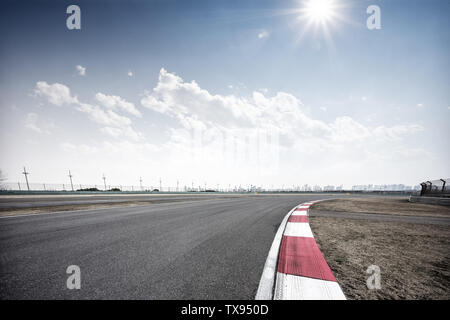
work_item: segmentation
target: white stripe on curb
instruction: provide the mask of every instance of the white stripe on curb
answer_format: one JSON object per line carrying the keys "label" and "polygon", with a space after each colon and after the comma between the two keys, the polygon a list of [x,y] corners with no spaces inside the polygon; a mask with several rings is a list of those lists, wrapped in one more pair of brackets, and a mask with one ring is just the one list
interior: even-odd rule
{"label": "white stripe on curb", "polygon": [[307,216],[307,211],[305,210],[301,210],[303,211],[294,211],[293,210],[292,215],[297,216]]}
{"label": "white stripe on curb", "polygon": [[277,272],[276,288],[274,296],[274,300],[344,300],[346,299],[338,283],[333,281],[322,280],[287,274]]}
{"label": "white stripe on curb", "polygon": [[288,222],[285,230],[284,233],[285,236],[307,237],[309,237],[313,238],[313,234],[311,229],[309,225],[309,223]]}
{"label": "white stripe on curb", "polygon": [[288,219],[291,214],[296,208],[295,206],[291,211],[286,214],[281,223],[278,229],[266,260],[263,272],[260,281],[255,299],[258,300],[271,300],[273,297],[273,291],[277,266],[278,257],[281,241]]}

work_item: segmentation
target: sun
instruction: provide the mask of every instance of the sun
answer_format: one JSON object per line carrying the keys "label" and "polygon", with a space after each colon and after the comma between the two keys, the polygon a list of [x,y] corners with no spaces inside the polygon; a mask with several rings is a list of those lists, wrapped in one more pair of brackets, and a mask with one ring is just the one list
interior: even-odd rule
{"label": "sun", "polygon": [[306,17],[312,22],[325,22],[331,19],[335,14],[335,4],[333,0],[308,0],[305,4],[303,11]]}
{"label": "sun", "polygon": [[318,41],[325,41],[327,47],[333,49],[334,47],[333,34],[338,31],[339,26],[343,23],[352,23],[345,16],[346,9],[350,7],[349,0],[297,0],[298,7],[291,12],[297,15],[297,21],[300,25],[300,26],[297,38],[294,42],[300,42],[303,37],[309,34]]}

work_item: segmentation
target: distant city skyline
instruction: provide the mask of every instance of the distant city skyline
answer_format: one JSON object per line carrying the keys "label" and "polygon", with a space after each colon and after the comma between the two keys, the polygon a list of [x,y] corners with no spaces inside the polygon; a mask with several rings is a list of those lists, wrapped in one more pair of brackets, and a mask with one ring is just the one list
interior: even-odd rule
{"label": "distant city skyline", "polygon": [[251,184],[247,185],[236,184],[220,185],[221,184],[211,185],[206,182],[202,183],[195,183],[191,180],[190,184],[177,181],[176,186],[163,184],[161,179],[154,184],[142,184],[142,180],[139,181],[139,185],[125,185],[118,183],[112,183],[103,176],[104,181],[103,184],[95,184],[73,183],[72,178],[69,183],[54,183],[36,182],[28,183],[28,181],[6,182],[0,181],[0,189],[24,191],[86,191],[89,189],[100,191],[122,191],[147,192],[152,191],[175,192],[202,192],[206,191],[233,192],[268,192],[272,191],[279,192],[316,192],[339,191],[416,191],[421,189],[420,184],[410,186],[402,184],[378,185],[367,184],[363,185],[355,185],[348,187],[344,187],[344,185],[309,185],[309,184],[285,186],[285,185],[278,186],[272,185],[255,185]]}
{"label": "distant city skyline", "polygon": [[[69,183],[69,170],[77,184],[103,185],[103,173],[112,185],[139,185],[140,176],[147,185],[158,186],[161,176],[166,186],[188,185],[193,181],[198,185],[287,186],[305,185],[318,186],[396,185],[416,186],[422,181],[449,177],[450,140],[448,123],[450,108],[449,45],[450,41],[449,0],[373,1],[333,0],[331,7],[322,10],[308,8],[308,1],[131,1],[99,1],[77,1],[81,11],[81,30],[69,30],[66,25],[68,1],[5,1],[0,16],[0,108],[0,169],[10,184],[24,183],[23,166],[28,170],[30,183]],[[367,9],[371,4],[381,7],[381,28],[372,30],[367,27]]]}

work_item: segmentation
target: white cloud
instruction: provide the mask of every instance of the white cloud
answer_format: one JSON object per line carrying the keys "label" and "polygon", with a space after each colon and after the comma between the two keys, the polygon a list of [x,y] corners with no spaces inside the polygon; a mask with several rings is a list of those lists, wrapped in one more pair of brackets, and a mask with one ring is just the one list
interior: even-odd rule
{"label": "white cloud", "polygon": [[146,92],[141,100],[143,106],[157,112],[165,114],[177,120],[185,129],[206,128],[219,128],[223,130],[248,128],[252,130],[256,128],[273,128],[301,136],[309,136],[319,134],[329,134],[331,128],[324,123],[307,117],[302,111],[303,103],[291,94],[279,92],[274,97],[266,97],[262,92],[254,92],[250,99],[238,97],[234,95],[223,96],[210,94],[207,90],[201,89],[195,81],[185,82],[180,77],[161,69],[157,86],[150,92]]}
{"label": "white cloud", "polygon": [[87,114],[90,120],[105,127],[100,128],[101,132],[115,138],[121,139],[128,138],[134,140],[139,140],[142,135],[134,130],[131,126],[132,122],[130,118],[122,116],[111,110],[103,110],[101,107],[84,103],[80,103],[76,109]]}
{"label": "white cloud", "polygon": [[79,154],[90,154],[94,153],[98,151],[98,148],[84,144],[77,145],[67,142],[65,142],[60,145],[63,150],[67,152],[71,152]]}
{"label": "white cloud", "polygon": [[119,96],[111,95],[106,95],[102,93],[97,93],[95,96],[96,100],[102,105],[107,108],[114,109],[120,109],[138,117],[142,117],[142,114],[138,111],[133,103],[128,102]]}
{"label": "white cloud", "polygon": [[50,134],[50,130],[55,128],[56,127],[53,121],[45,120],[41,119],[36,113],[28,113],[25,119],[24,123],[25,127],[38,133]]}
{"label": "white cloud", "polygon": [[90,120],[106,127],[101,129],[102,132],[116,138],[129,138],[135,140],[140,139],[141,134],[135,131],[131,126],[132,122],[130,118],[120,115],[111,109],[115,108],[126,111],[140,117],[141,113],[135,108],[134,104],[128,102],[118,96],[108,96],[101,93],[96,93],[96,99],[104,105],[108,110],[105,110],[99,106],[81,102],[75,97],[71,96],[69,88],[62,84],[57,83],[50,85],[45,82],[41,81],[36,83],[35,94],[41,96],[47,99],[51,103],[56,105],[71,104],[75,105],[77,110],[87,114]]}
{"label": "white cloud", "polygon": [[64,85],[59,83],[55,83],[51,85],[44,81],[37,82],[34,91],[35,95],[46,98],[49,102],[55,105],[60,106],[66,104],[78,103],[77,97],[72,97],[70,91],[68,87]]}
{"label": "white cloud", "polygon": [[122,127],[131,125],[131,121],[128,117],[120,116],[116,112],[109,110],[104,110],[98,106],[84,103],[80,103],[76,109],[89,115],[90,119],[96,123],[108,126],[113,126]]}
{"label": "white cloud", "polygon": [[179,77],[161,68],[159,76],[159,81],[152,93],[147,92],[141,100],[142,105],[157,112],[166,114],[178,120],[186,129],[191,129],[193,124],[201,122],[210,126],[217,125],[242,126],[244,125],[251,126],[253,118],[252,114],[258,111],[255,106],[242,99],[231,96],[211,95],[208,91],[201,89],[195,81],[189,83],[184,81]]}
{"label": "white cloud", "polygon": [[84,104],[80,104],[77,109],[82,112],[88,114],[90,120],[105,127],[100,128],[101,132],[114,138],[121,139],[131,139],[136,141],[142,138],[142,134],[136,131],[131,127],[132,122],[130,118],[119,115],[115,112],[110,110],[104,110],[99,107],[94,105]]}
{"label": "white cloud", "polygon": [[[300,138],[315,138],[334,143],[345,143],[373,138],[392,140],[398,139],[404,135],[415,133],[424,129],[418,125],[400,125],[392,127],[378,127],[373,129],[362,124],[348,116],[337,117],[333,122],[329,123],[313,119],[305,114],[302,102],[296,97],[288,93],[279,92],[271,98],[258,91],[254,91],[250,99],[231,95],[214,95],[203,89],[194,81],[186,82],[180,77],[161,68],[157,86],[150,92],[146,92],[141,100],[143,106],[159,113],[165,114],[173,118],[185,129],[193,129],[197,128],[226,130],[231,129],[275,129],[284,135],[283,141],[287,142]],[[327,109],[322,107],[323,112]]]}
{"label": "white cloud", "polygon": [[[106,142],[96,141],[92,146],[67,143],[61,146],[64,150],[71,151],[75,155],[80,151],[91,154],[97,163],[107,163],[118,172],[129,170],[139,171],[150,166],[158,169],[163,178],[190,179],[197,177],[209,183],[212,178],[221,183],[264,183],[282,181],[286,183],[341,183],[345,181],[359,181],[363,175],[368,183],[381,179],[380,173],[397,175],[395,168],[407,177],[412,166],[431,156],[418,145],[408,148],[408,137],[425,129],[417,124],[400,124],[389,126],[378,123],[370,126],[350,116],[340,116],[330,121],[310,117],[309,110],[298,97],[286,92],[277,92],[269,95],[266,90],[259,90],[245,96],[237,94],[221,95],[207,91],[194,81],[187,82],[177,75],[161,68],[156,86],[142,95],[140,102],[142,106],[152,111],[137,119],[124,116],[125,112],[132,114],[137,107],[117,95],[106,95],[99,92],[95,96],[98,105],[81,102],[63,85],[37,85],[36,94],[45,97],[55,105],[72,104],[98,126],[97,130],[106,136],[114,138]],[[148,138],[133,129],[133,121],[145,123]],[[408,156],[408,167],[398,169],[398,160],[403,160]],[[271,143],[270,148],[260,148],[266,140]]]}
{"label": "white cloud", "polygon": [[38,116],[36,113],[28,113],[26,118],[25,121],[25,127],[39,133],[43,133],[43,130],[37,126]]}
{"label": "white cloud", "polygon": [[338,117],[330,126],[332,130],[332,140],[340,142],[346,142],[361,141],[371,136],[370,130],[363,125],[354,120],[351,117],[345,116],[342,117]]}
{"label": "white cloud", "polygon": [[378,138],[387,141],[392,141],[401,140],[405,136],[409,134],[414,134],[422,131],[425,129],[421,125],[413,124],[411,125],[398,125],[391,127],[380,126],[376,127],[373,131],[374,135]]}
{"label": "white cloud", "polygon": [[100,129],[101,132],[108,135],[118,139],[123,138],[125,137],[133,140],[136,141],[141,139],[141,134],[132,129],[130,126],[126,126],[122,127],[104,127]]}
{"label": "white cloud", "polygon": [[85,76],[86,72],[86,68],[80,65],[77,65],[76,68],[77,71],[80,76]]}
{"label": "white cloud", "polygon": [[258,38],[261,39],[269,37],[269,32],[265,30],[262,30],[262,31],[258,33]]}
{"label": "white cloud", "polygon": [[[143,106],[157,112],[168,116],[178,123],[182,130],[195,131],[202,131],[203,137],[212,137],[208,140],[214,143],[226,136],[235,135],[250,139],[257,131],[266,132],[275,130],[279,135],[279,145],[281,154],[285,152],[295,158],[299,167],[307,165],[313,167],[319,166],[325,159],[342,163],[341,168],[347,163],[349,171],[360,159],[369,159],[374,154],[391,159],[398,153],[390,153],[395,144],[404,137],[422,131],[423,127],[413,124],[408,124],[389,127],[385,126],[369,127],[348,116],[342,116],[329,123],[312,118],[305,113],[306,108],[298,98],[289,93],[279,92],[272,96],[256,91],[249,98],[232,95],[221,95],[213,94],[203,89],[194,81],[186,82],[179,76],[161,69],[156,87],[151,91],[146,92],[141,100]],[[172,150],[181,150],[186,153],[190,147],[189,138],[181,138],[180,132],[172,130],[169,144]],[[201,158],[203,162],[220,147],[205,153]],[[223,162],[224,156],[218,156],[210,165]],[[204,148],[208,139],[203,138]]]}

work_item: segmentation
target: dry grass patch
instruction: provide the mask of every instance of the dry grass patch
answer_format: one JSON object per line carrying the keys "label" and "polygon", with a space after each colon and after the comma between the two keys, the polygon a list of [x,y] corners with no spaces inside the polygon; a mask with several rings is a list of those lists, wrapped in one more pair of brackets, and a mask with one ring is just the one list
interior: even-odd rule
{"label": "dry grass patch", "polygon": [[[347,297],[351,299],[450,299],[450,230],[448,226],[385,222],[322,217],[310,217],[310,224],[318,244],[323,254]],[[369,265],[378,265],[381,269],[381,290],[369,290],[366,285],[366,281],[369,276],[365,272]]]}
{"label": "dry grass patch", "polygon": [[373,198],[361,198],[339,199],[328,200],[314,204],[313,208],[317,210],[333,211],[348,212],[369,213],[391,214],[404,215],[427,216],[446,217],[450,217],[450,207],[436,205],[417,203],[410,203],[407,197],[392,198],[392,197],[377,197]]}

